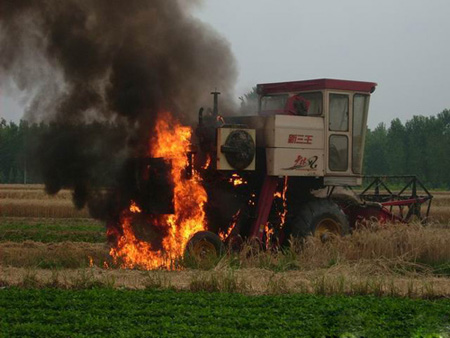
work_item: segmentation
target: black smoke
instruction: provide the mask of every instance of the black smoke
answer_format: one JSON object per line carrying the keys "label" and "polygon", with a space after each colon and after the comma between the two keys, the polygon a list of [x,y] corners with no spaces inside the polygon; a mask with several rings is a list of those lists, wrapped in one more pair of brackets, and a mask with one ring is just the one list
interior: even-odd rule
{"label": "black smoke", "polygon": [[2,0],[0,4],[0,75],[4,82],[11,81],[30,97],[24,118],[32,122],[44,122],[49,125],[33,146],[33,165],[42,174],[48,193],[55,193],[64,188],[72,189],[74,202],[78,208],[88,205],[94,217],[103,219],[114,216],[122,196],[129,196],[129,179],[123,179],[124,164],[131,158],[145,156],[148,152],[148,142],[158,112],[170,111],[186,124],[192,123],[200,106],[209,103],[211,90],[218,87],[222,92],[222,102],[227,102],[236,78],[235,62],[227,42],[210,28],[192,16],[192,8],[200,5],[199,1],[175,0]]}

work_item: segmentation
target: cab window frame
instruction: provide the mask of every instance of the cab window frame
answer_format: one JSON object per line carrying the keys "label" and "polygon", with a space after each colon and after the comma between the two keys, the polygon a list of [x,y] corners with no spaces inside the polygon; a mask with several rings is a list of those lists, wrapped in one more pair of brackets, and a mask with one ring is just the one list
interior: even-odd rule
{"label": "cab window frame", "polygon": [[[352,134],[351,132],[352,142],[351,156],[352,164],[351,169],[353,174],[362,174],[363,168],[364,149],[365,143],[365,138],[367,131],[367,122],[369,106],[370,95],[363,93],[354,93],[352,99]],[[357,143],[355,140],[356,136],[355,131],[355,117],[357,117],[355,113],[355,106],[356,108],[355,99],[357,97],[362,97],[365,99],[362,113],[360,129],[360,153],[360,159],[356,158],[355,153],[355,144]],[[355,160],[358,160],[359,171],[355,170]]]}

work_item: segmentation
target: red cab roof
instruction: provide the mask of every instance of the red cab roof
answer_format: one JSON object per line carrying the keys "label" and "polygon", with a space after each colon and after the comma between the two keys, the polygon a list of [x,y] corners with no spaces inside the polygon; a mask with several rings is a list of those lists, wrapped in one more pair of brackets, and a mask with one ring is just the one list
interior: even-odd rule
{"label": "red cab roof", "polygon": [[298,92],[305,91],[329,89],[340,90],[363,92],[371,93],[374,91],[377,84],[372,82],[351,81],[347,80],[329,79],[313,79],[315,80],[310,80],[287,82],[260,84],[257,85],[257,90],[258,94],[263,95],[273,93]]}

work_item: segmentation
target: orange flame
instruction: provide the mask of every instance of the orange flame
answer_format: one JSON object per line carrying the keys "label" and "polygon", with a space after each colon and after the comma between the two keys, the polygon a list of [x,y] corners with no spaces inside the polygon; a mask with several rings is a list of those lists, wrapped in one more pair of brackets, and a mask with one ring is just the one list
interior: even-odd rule
{"label": "orange flame", "polygon": [[219,237],[224,241],[228,238],[235,227],[237,223],[241,210],[239,209],[232,219],[232,222],[226,233],[222,231],[220,232],[219,233]]}
{"label": "orange flame", "polygon": [[130,209],[129,207],[130,212],[135,213],[140,213],[141,211],[141,210],[136,204],[134,201],[131,201]]}
{"label": "orange flame", "polygon": [[246,181],[241,177],[237,174],[235,173],[236,174],[232,174],[231,179],[230,177],[229,182],[233,184],[234,186],[238,186],[243,184],[247,184],[247,181]]}
{"label": "orange flame", "polygon": [[285,176],[282,194],[281,199],[282,197],[283,203],[283,211],[280,215],[281,222],[280,225],[280,229],[282,229],[285,223],[286,216],[287,212],[287,203],[286,194],[288,186],[288,176]]}
{"label": "orange flame", "polygon": [[271,240],[274,233],[274,229],[269,227],[269,223],[266,223],[265,227],[266,241],[266,249],[269,249],[270,247]]}
{"label": "orange flame", "polygon": [[133,213],[140,213],[140,208],[131,200],[130,208],[122,213],[121,225],[123,233],[119,238],[116,246],[109,251],[116,265],[120,260],[122,268],[131,268],[138,267],[146,269],[166,268],[171,269],[177,268],[173,265],[182,255],[189,239],[193,234],[206,229],[206,219],[204,207],[207,201],[207,195],[202,185],[198,173],[194,171],[191,179],[187,180],[182,177],[182,173],[187,164],[187,152],[189,148],[192,131],[189,127],[183,127],[169,112],[159,115],[155,129],[155,136],[151,141],[150,153],[151,157],[160,157],[171,161],[172,167],[171,175],[174,183],[174,214],[158,217],[158,227],[163,227],[167,230],[167,234],[162,241],[162,249],[155,250],[150,243],[139,240],[135,235],[132,227]]}
{"label": "orange flame", "polygon": [[282,199],[283,211],[279,212],[278,214],[280,218],[280,230],[284,225],[287,212],[287,203],[286,194],[288,186],[288,178],[289,177],[285,176],[284,181],[283,188],[282,192],[278,191],[274,193],[274,198]]}
{"label": "orange flame", "polygon": [[207,158],[205,164],[205,165],[201,168],[205,170],[209,168],[211,163],[211,156],[209,155],[207,155]]}

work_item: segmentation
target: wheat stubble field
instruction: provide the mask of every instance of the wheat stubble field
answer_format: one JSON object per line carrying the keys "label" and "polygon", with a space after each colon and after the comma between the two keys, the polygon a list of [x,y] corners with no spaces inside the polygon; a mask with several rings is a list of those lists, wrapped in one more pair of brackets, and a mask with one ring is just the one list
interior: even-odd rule
{"label": "wheat stubble field", "polygon": [[[114,299],[122,297],[130,313],[142,311],[134,308],[131,300],[135,295],[131,290],[142,294],[142,299],[148,297],[151,305],[148,312],[172,299],[171,308],[164,308],[169,319],[180,311],[174,304],[185,298],[189,300],[198,313],[214,304],[231,312],[237,311],[236,302],[248,310],[244,321],[259,315],[256,307],[249,311],[246,307],[264,298],[264,307],[276,313],[266,331],[276,335],[304,325],[307,333],[313,335],[341,334],[345,332],[362,333],[377,336],[390,332],[395,336],[401,332],[416,334],[446,333],[450,326],[450,210],[450,192],[435,192],[429,224],[425,227],[418,224],[381,226],[375,223],[369,228],[356,231],[350,236],[323,243],[311,238],[304,243],[294,243],[283,251],[271,252],[256,252],[249,246],[239,253],[225,255],[215,266],[207,269],[183,269],[179,271],[150,271],[120,269],[111,262],[103,224],[90,218],[86,210],[76,211],[72,205],[70,191],[62,191],[55,196],[47,196],[40,185],[2,185],[0,189],[0,287],[6,291],[0,292],[0,314],[11,324],[15,319],[28,320],[36,325],[31,332],[17,323],[10,325],[0,321],[6,336],[27,336],[28,332],[49,336],[48,328],[54,328],[54,323],[41,324],[47,321],[38,315],[6,310],[10,304],[24,302],[33,303],[38,297],[57,299],[62,312],[72,297],[90,297],[95,300],[88,309],[95,315],[97,310],[103,307],[104,297]],[[211,334],[227,332],[231,335],[257,335],[261,329],[258,325],[243,324],[237,319],[235,331],[217,325],[217,319],[225,314],[211,311],[203,315],[199,333],[212,321],[218,331]],[[336,327],[312,320],[294,321],[295,311],[311,311],[311,306],[318,311],[322,308],[330,319],[338,315],[340,324]],[[166,335],[192,333],[184,325],[192,319],[186,318],[166,329]],[[112,335],[118,333],[98,318],[91,324]],[[73,329],[67,320],[67,328],[55,331],[54,336],[64,336]],[[132,317],[123,328],[125,337],[133,332],[127,325],[133,321]],[[294,312],[288,310],[295,298],[299,299]],[[395,324],[386,324],[386,316],[395,318]],[[359,318],[356,323],[346,321],[348,316]],[[363,318],[354,308],[365,308]],[[79,310],[84,313],[86,304],[81,301]],[[287,321],[285,325],[278,322],[277,315]],[[37,314],[43,305],[39,302]]]}
{"label": "wheat stubble field", "polygon": [[111,275],[117,285],[138,288],[145,287],[146,283],[161,284],[179,289],[197,288],[201,278],[205,283],[205,288],[217,281],[211,288],[227,288],[221,284],[221,279],[231,279],[241,291],[252,294],[286,292],[336,293],[374,293],[408,295],[420,297],[450,296],[450,192],[434,192],[429,224],[425,227],[418,224],[381,226],[375,223],[369,228],[356,231],[350,236],[325,243],[310,239],[301,245],[294,243],[282,252],[254,252],[250,247],[237,254],[226,255],[215,267],[201,272],[187,270],[175,272],[105,269],[105,263],[112,268],[103,224],[90,218],[87,210],[77,210],[73,207],[70,191],[62,191],[55,196],[48,196],[40,185],[3,185],[0,189],[0,263],[2,283],[20,284],[32,275],[37,283],[45,283],[49,275],[56,280],[63,279],[69,286],[78,273],[84,273],[94,280]]}

